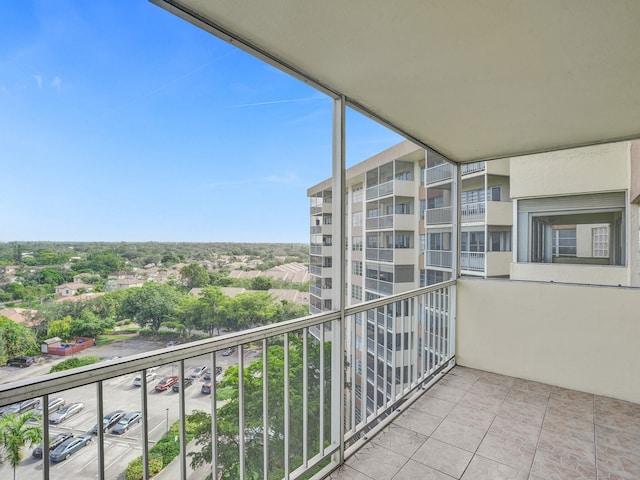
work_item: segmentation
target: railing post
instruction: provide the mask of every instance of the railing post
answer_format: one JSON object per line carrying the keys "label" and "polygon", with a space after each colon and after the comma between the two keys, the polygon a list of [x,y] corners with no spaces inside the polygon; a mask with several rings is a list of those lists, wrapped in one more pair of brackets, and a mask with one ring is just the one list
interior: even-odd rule
{"label": "railing post", "polygon": [[332,331],[332,340],[331,375],[332,385],[331,404],[332,416],[331,420],[332,442],[339,445],[337,462],[341,464],[344,460],[344,408],[343,403],[344,393],[344,365],[345,347],[344,332],[346,324],[345,319],[345,291],[344,287],[345,273],[345,241],[346,237],[345,202],[346,191],[345,144],[345,117],[346,99],[343,95],[333,99],[333,124],[332,135],[333,139],[332,172],[332,188],[334,198],[339,200],[334,202],[332,214],[334,219],[339,219],[334,225],[333,236],[337,239],[334,243],[332,254],[337,273],[334,277],[335,286],[334,290],[333,301],[338,304],[332,307],[339,309],[341,313],[340,318],[335,322]]}

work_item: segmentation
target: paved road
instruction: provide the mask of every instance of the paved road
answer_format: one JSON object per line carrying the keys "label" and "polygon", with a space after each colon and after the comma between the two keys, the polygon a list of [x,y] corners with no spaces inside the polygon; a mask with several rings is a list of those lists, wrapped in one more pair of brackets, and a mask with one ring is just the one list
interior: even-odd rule
{"label": "paved road", "polygon": [[[171,391],[158,393],[153,390],[154,385],[164,376],[177,374],[178,364],[167,364],[156,368],[157,379],[148,383],[149,435],[150,444],[156,443],[165,432],[168,426],[178,419],[179,395]],[[123,479],[127,464],[142,453],[141,424],[122,435],[105,434],[105,455],[106,479]],[[79,414],[58,425],[49,427],[52,434],[69,430],[77,436],[87,434],[97,422],[97,391],[95,386],[90,385],[60,392],[67,403],[84,402],[84,408]],[[97,475],[97,435],[93,442],[63,462],[50,464],[51,479],[95,479]],[[141,409],[141,388],[132,386],[135,373],[111,379],[103,383],[104,401],[104,412],[118,409],[132,411]],[[104,358],[143,352],[164,346],[156,343],[128,340],[122,345],[116,343],[106,346],[89,348],[86,354],[98,355]],[[199,379],[185,391],[186,411],[201,410],[210,411],[211,397],[200,392],[203,380]],[[32,457],[30,448],[25,450],[25,459],[18,468],[17,477],[23,480],[42,479],[43,461]],[[47,373],[53,362],[22,369],[10,367],[0,367],[0,383],[10,376],[11,380]],[[191,359],[185,362],[185,374],[198,365],[208,365],[209,355]],[[237,362],[237,352],[228,357],[217,355],[216,363],[224,368]],[[0,468],[0,478],[11,478],[11,470],[6,466]],[[254,360],[259,353],[254,351],[245,351],[246,362]]]}

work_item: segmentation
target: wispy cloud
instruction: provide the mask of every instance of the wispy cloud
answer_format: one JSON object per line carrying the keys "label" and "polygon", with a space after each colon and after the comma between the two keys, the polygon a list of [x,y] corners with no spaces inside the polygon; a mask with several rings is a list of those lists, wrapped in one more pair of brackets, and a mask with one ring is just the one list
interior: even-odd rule
{"label": "wispy cloud", "polygon": [[317,96],[306,97],[294,99],[289,99],[268,101],[251,103],[240,104],[228,106],[226,108],[230,109],[251,107],[256,106],[270,105],[277,104],[291,103],[309,101],[327,98],[325,97],[315,95]]}
{"label": "wispy cloud", "polygon": [[34,75],[33,76],[37,84],[39,89],[42,89],[42,76],[38,74]]}
{"label": "wispy cloud", "polygon": [[52,86],[56,89],[57,93],[60,93],[61,92],[62,84],[62,80],[60,77],[56,76],[55,76],[51,83]]}
{"label": "wispy cloud", "polygon": [[301,181],[297,174],[291,172],[284,175],[271,175],[264,178],[264,181],[271,183],[290,184],[295,184]]}
{"label": "wispy cloud", "polygon": [[240,180],[232,180],[208,183],[203,186],[206,188],[214,188],[244,186],[251,184],[259,184],[270,183],[285,184],[289,185],[293,184],[297,184],[301,182],[300,177],[296,174],[292,172],[282,175],[275,174],[257,178],[251,178]]}

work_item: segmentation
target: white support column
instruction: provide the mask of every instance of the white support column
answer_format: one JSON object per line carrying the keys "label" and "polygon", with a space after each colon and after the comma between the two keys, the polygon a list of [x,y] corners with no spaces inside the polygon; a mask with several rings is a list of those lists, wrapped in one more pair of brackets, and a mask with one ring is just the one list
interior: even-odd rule
{"label": "white support column", "polygon": [[453,228],[452,237],[452,249],[454,253],[452,260],[453,262],[452,268],[453,272],[453,278],[456,279],[460,278],[460,270],[461,254],[460,250],[461,240],[461,187],[461,164],[455,164],[455,175],[453,179],[452,187],[455,191],[453,197],[453,210],[455,213],[452,217]]}
{"label": "white support column", "polygon": [[332,416],[331,420],[332,444],[340,444],[337,461],[342,464],[344,457],[344,410],[343,406],[344,388],[344,366],[345,344],[344,336],[345,324],[344,312],[345,306],[345,219],[345,196],[346,192],[345,181],[345,116],[346,100],[344,95],[333,99],[333,126],[332,133],[333,153],[332,157],[333,227],[333,244],[332,248],[333,264],[333,310],[339,309],[341,313],[340,319],[333,323],[332,334],[331,379],[332,383],[331,404]]}

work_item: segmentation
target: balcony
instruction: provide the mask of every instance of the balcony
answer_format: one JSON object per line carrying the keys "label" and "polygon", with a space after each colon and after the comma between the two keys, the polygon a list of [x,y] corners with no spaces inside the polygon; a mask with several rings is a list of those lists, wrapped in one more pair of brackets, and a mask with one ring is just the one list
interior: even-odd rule
{"label": "balcony", "polygon": [[426,266],[431,267],[452,268],[452,252],[443,250],[427,250],[425,260]]}
{"label": "balcony", "polygon": [[[249,475],[249,466],[256,467],[255,454],[268,465],[280,458],[284,478],[299,478],[313,471],[316,478],[462,478],[599,479],[604,478],[637,479],[640,473],[637,445],[640,440],[640,405],[607,397],[638,399],[637,375],[640,328],[636,319],[638,292],[634,289],[468,279],[449,282],[347,308],[341,321],[339,311],[307,317],[120,359],[111,363],[0,385],[0,406],[40,396],[45,404],[50,395],[75,392],[85,402],[89,424],[103,417],[113,383],[121,385],[148,368],[169,369],[184,377],[186,363],[203,361],[214,369],[221,350],[237,346],[237,365],[247,367],[252,360],[262,360],[263,370],[254,370],[250,379],[241,372],[236,379],[240,393],[235,402],[235,432],[246,432],[233,439],[218,434],[215,451],[236,450],[236,479]],[[117,390],[118,397],[138,396],[143,417],[136,446],[121,453],[128,461],[141,454],[147,459],[159,426],[164,428],[164,405],[143,386],[137,391]],[[170,466],[170,478],[198,478],[202,470],[192,471],[187,453],[201,447],[186,441],[184,422],[195,405],[192,395],[180,391],[173,396],[181,430],[177,437],[181,454]],[[99,432],[91,454],[95,457],[75,478],[116,478],[122,473],[114,469],[113,440]],[[55,464],[30,459],[18,467],[19,478],[59,478]],[[384,326],[398,334],[411,333],[399,349],[375,328],[364,332],[358,317],[384,319]],[[230,411],[221,404],[207,400],[196,405],[215,418]],[[272,402],[249,402],[256,394],[275,399],[285,410],[271,411]],[[261,379],[273,377],[270,367],[290,373],[268,387]],[[225,457],[215,457],[203,470],[226,470]],[[366,362],[363,347],[390,364],[383,368],[379,361]],[[389,393],[370,391],[369,375]],[[46,413],[42,423],[46,438],[49,428]],[[360,397],[368,391],[366,410]],[[609,306],[616,305],[616,315],[610,315]],[[453,361],[473,368],[453,367]],[[345,356],[338,354],[343,340]],[[340,467],[341,451],[347,463]]]}
{"label": "balcony", "polygon": [[455,173],[456,167],[453,165],[448,163],[445,163],[432,167],[426,169],[426,183],[427,185],[451,179]]}
{"label": "balcony", "polygon": [[467,175],[475,173],[484,171],[485,169],[485,162],[471,162],[473,163],[462,164],[461,167],[461,175]]}
{"label": "balcony", "polygon": [[485,252],[480,252],[462,251],[460,259],[461,264],[460,266],[461,270],[465,271],[478,272],[484,272],[485,268]]}
{"label": "balcony", "polygon": [[440,224],[448,224],[452,223],[452,217],[453,207],[449,206],[444,207],[429,209],[426,210],[425,222],[427,225]]}

